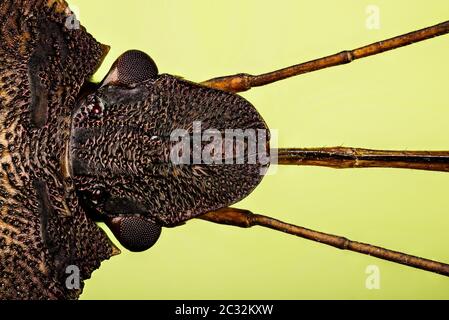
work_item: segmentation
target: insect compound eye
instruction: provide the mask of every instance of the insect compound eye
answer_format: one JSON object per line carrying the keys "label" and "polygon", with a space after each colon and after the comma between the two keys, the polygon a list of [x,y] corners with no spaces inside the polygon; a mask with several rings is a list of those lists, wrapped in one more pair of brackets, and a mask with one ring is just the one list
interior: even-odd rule
{"label": "insect compound eye", "polygon": [[160,225],[146,218],[135,216],[130,216],[126,217],[116,217],[107,219],[106,223],[122,246],[133,252],[141,252],[149,249],[156,243],[160,236],[162,229]]}
{"label": "insect compound eye", "polygon": [[129,50],[124,53],[116,60],[108,74],[103,81],[102,85],[114,84],[130,86],[155,78],[158,74],[158,69],[152,58],[144,52],[137,50]]}
{"label": "insect compound eye", "polygon": [[131,50],[126,52],[118,58],[117,62],[117,66],[119,77],[119,81],[125,84],[139,83],[155,77],[159,73],[156,65],[152,58],[145,53],[137,50]]}

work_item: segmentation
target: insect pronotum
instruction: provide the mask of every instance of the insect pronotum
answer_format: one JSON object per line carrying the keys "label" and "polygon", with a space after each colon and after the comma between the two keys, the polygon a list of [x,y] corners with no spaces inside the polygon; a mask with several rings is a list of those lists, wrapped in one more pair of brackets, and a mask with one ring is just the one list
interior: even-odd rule
{"label": "insect pronotum", "polygon": [[[447,64],[441,60],[447,40],[442,37],[337,68],[290,80],[243,94],[256,105],[272,126],[281,130],[282,146],[305,144],[310,146],[339,144],[364,146],[444,150],[446,139],[437,136],[445,133],[444,120],[430,115],[444,113],[446,96],[440,84],[433,90],[430,84],[447,72]],[[217,297],[293,297],[336,297],[328,291],[330,285],[339,292],[352,287],[361,296],[371,296],[364,286],[366,267],[371,264],[380,265],[384,282],[397,290],[389,296],[408,296],[419,289],[435,297],[434,288],[444,287],[445,279],[346,253],[310,243],[292,244],[288,237],[278,237],[262,230],[253,230],[248,234],[239,230],[219,229],[200,222],[191,222],[185,227],[173,231],[158,248],[146,257],[134,257],[144,275],[148,263],[158,258],[171,262],[170,249],[174,247],[179,258],[173,258],[186,266],[186,270],[176,271],[176,279],[164,279],[164,283],[180,283],[180,290],[162,289],[165,297],[210,297],[203,292],[216,292]],[[249,9],[256,4],[234,4],[240,10],[232,20],[219,16],[213,28],[217,34],[215,42],[208,38],[212,15],[196,14],[190,18],[180,13],[187,8],[170,6],[170,14],[159,8],[154,10],[166,16],[168,30],[175,30],[174,24],[184,25],[186,29],[175,31],[182,39],[169,46],[157,48],[147,43],[148,37],[160,37],[160,31],[135,36],[134,47],[142,43],[161,60],[168,60],[166,68],[191,79],[202,80],[215,74],[244,71],[261,72],[332,53],[370,43],[445,20],[444,13],[438,17],[428,14],[426,22],[401,20],[399,8],[380,4],[381,12],[397,19],[384,21],[380,31],[366,30],[364,24],[364,8],[357,3],[340,8],[334,14],[321,12],[331,4],[322,2],[315,4],[299,4],[303,10],[295,10],[296,4],[269,5],[265,8]],[[368,240],[386,246],[446,260],[444,251],[434,246],[433,242],[444,242],[444,234],[433,234],[431,225],[445,218],[443,207],[447,204],[442,193],[430,192],[430,185],[443,188],[447,181],[446,174],[401,170],[364,170],[336,171],[308,168],[281,168],[241,205],[259,212],[339,234],[351,234],[351,238]],[[96,291],[93,286],[109,287],[108,273],[128,266],[126,262],[115,260],[109,270],[99,274],[100,280],[91,280],[92,286],[85,296],[93,298]],[[178,61],[170,51],[186,47],[189,37],[200,23],[203,27],[187,57]],[[206,263],[200,279],[190,280],[189,275],[194,274],[198,259]],[[413,221],[422,223],[419,250],[409,237],[418,238]],[[265,24],[271,13],[276,17],[285,15],[288,22]],[[217,267],[228,264],[228,259],[239,261],[241,271],[236,266],[224,267],[217,278]],[[404,3],[414,13],[432,11],[432,6],[415,8]],[[117,35],[118,53],[130,46]],[[407,99],[407,86],[422,87]],[[137,277],[129,286],[130,294],[141,278]],[[212,248],[202,246],[205,236],[210,241]],[[264,286],[254,279],[267,276]],[[429,211],[428,220],[417,212]],[[311,12],[316,12],[310,20],[303,22]],[[304,27],[308,24],[316,26],[315,31]],[[98,27],[98,31],[108,35],[108,30]],[[345,15],[353,16],[355,21],[350,23]],[[332,205],[318,201],[319,195]],[[158,262],[154,270],[165,270]],[[157,297],[148,291],[141,296]],[[164,31],[162,38],[171,35],[171,31]],[[288,247],[281,254],[275,248]],[[201,11],[200,6],[189,4],[195,10]],[[399,227],[403,236],[394,236]],[[231,15],[224,5],[219,9]],[[231,293],[238,286],[241,293]],[[177,247],[184,238],[188,242]],[[280,261],[273,265],[271,259]],[[127,30],[138,29],[136,25]]]}

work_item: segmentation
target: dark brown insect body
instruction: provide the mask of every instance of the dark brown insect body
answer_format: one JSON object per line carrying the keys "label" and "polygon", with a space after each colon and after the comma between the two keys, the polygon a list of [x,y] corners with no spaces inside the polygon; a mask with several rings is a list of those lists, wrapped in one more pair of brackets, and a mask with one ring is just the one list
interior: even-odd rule
{"label": "dark brown insect body", "polygon": [[[63,0],[0,0],[0,299],[58,299],[77,298],[82,290],[82,284],[101,263],[119,251],[94,221],[104,221],[124,246],[133,251],[146,250],[156,242],[163,227],[174,227],[196,217],[210,221],[242,227],[260,225],[324,243],[342,249],[347,249],[449,276],[449,265],[424,259],[292,225],[247,211],[228,207],[249,195],[261,180],[265,171],[274,159],[283,164],[329,166],[338,168],[359,167],[389,167],[449,171],[449,152],[380,151],[350,148],[279,149],[277,158],[269,154],[269,132],[262,118],[250,103],[235,93],[300,74],[344,63],[449,32],[449,22],[389,40],[259,76],[244,74],[219,78],[197,84],[166,74],[160,74],[151,57],[139,51],[128,51],[117,60],[101,84],[91,84],[89,79],[99,66],[109,48],[98,43],[82,28],[72,28],[73,14]],[[67,271],[78,269],[81,287],[67,285]],[[244,135],[239,146],[225,134],[231,128]],[[253,149],[252,142],[257,135],[257,147]],[[179,145],[184,139],[188,142],[179,149]],[[212,161],[207,161],[200,156],[212,157]],[[195,143],[197,133],[202,137]],[[220,144],[211,144],[216,138]]]}
{"label": "dark brown insect body", "polygon": [[[67,267],[73,265],[80,269],[82,279],[87,279],[102,261],[118,251],[92,219],[97,213],[131,250],[145,250],[144,233],[133,234],[140,226],[152,230],[147,237],[150,245],[156,241],[162,226],[174,226],[196,216],[230,205],[248,195],[262,178],[259,164],[231,166],[225,164],[170,166],[170,133],[176,129],[185,129],[190,135],[193,121],[202,121],[202,130],[236,128],[266,129],[266,125],[251,104],[236,95],[208,88],[167,75],[158,76],[152,59],[137,52],[130,52],[119,59],[99,89],[90,94],[87,81],[100,64],[107,50],[82,29],[71,29],[66,25],[71,13],[64,1],[0,1],[1,36],[0,53],[1,153],[0,218],[0,298],[76,298],[81,291],[66,288]],[[116,219],[121,215],[144,216],[138,219]]]}

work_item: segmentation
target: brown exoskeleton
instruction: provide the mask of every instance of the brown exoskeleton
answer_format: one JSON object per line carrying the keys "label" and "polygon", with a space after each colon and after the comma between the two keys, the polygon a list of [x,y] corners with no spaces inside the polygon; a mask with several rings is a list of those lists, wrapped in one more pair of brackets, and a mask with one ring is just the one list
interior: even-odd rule
{"label": "brown exoskeleton", "polygon": [[[311,230],[230,206],[249,195],[262,179],[264,170],[269,164],[256,157],[249,137],[239,146],[222,135],[227,129],[265,131],[265,139],[257,145],[268,147],[268,127],[254,107],[236,93],[301,74],[341,64],[449,33],[448,22],[360,48],[258,76],[242,74],[214,79],[197,84],[169,75],[160,73],[153,60],[146,54],[137,50],[128,51],[119,58],[101,83],[93,84],[88,81],[107,53],[108,48],[98,43],[82,28],[69,28],[67,21],[72,15],[64,1],[22,0],[5,0],[0,3],[1,38],[0,49],[0,128],[1,176],[0,195],[0,298],[77,298],[82,289],[66,286],[67,267],[77,266],[84,281],[104,260],[119,252],[94,221],[105,221],[124,247],[134,251],[147,250],[157,241],[163,227],[173,227],[193,218],[242,227],[258,225],[295,235],[343,249],[350,250],[433,272],[449,275],[449,265]],[[442,171],[449,171],[449,152],[411,151],[383,151],[337,147],[331,148],[271,150],[271,160],[281,165],[314,165],[341,168],[364,167],[386,167]],[[180,130],[188,137],[195,134],[195,122],[201,122],[201,134],[214,129],[223,142],[201,155],[212,155],[215,161],[211,163],[192,156],[199,147],[203,152],[209,140],[190,144],[182,150],[175,148],[179,141],[171,139],[173,132]],[[181,163],[172,160],[188,151],[189,156]],[[243,163],[238,163],[239,152],[243,152]]]}

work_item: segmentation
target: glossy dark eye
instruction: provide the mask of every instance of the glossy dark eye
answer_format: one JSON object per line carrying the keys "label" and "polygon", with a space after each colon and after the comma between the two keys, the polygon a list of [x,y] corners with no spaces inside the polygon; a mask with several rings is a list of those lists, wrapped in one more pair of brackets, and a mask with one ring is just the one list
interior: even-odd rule
{"label": "glossy dark eye", "polygon": [[91,114],[95,116],[101,116],[103,112],[103,107],[98,104],[96,104],[92,106]]}
{"label": "glossy dark eye", "polygon": [[160,236],[162,229],[160,225],[146,218],[137,216],[127,216],[125,217],[117,217],[106,219],[106,223],[122,246],[131,251],[136,252],[144,251],[152,247],[156,243]]}
{"label": "glossy dark eye", "polygon": [[100,201],[104,199],[105,195],[104,188],[99,186],[96,186],[90,190],[89,194],[89,198],[93,204],[97,205]]}
{"label": "glossy dark eye", "polygon": [[82,102],[79,108],[74,115],[74,119],[73,122],[75,126],[82,125],[86,125],[90,120],[94,120],[94,121],[98,120],[103,117],[104,111],[105,110],[103,101],[99,97],[92,95],[87,97],[85,101]]}

